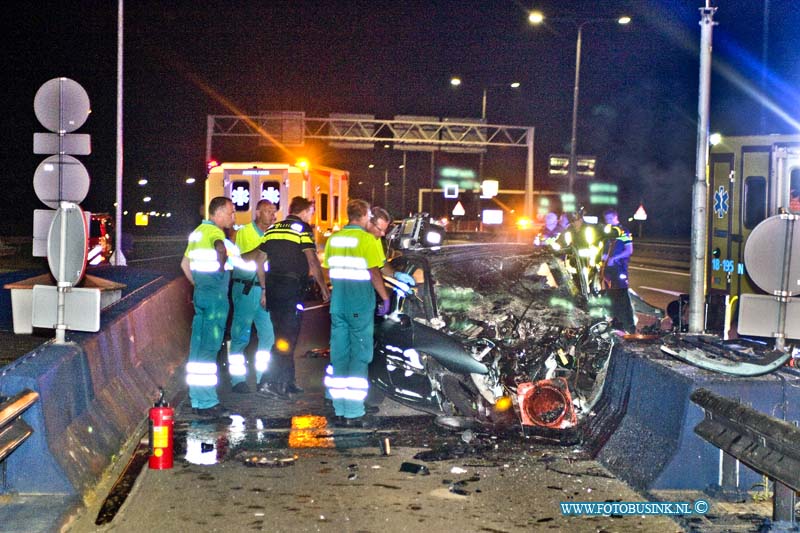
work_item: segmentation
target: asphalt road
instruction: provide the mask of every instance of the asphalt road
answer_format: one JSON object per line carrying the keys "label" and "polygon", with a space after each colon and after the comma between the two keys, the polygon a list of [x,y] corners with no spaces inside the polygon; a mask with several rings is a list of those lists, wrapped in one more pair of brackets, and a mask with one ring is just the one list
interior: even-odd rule
{"label": "asphalt road", "polygon": [[[94,493],[86,497],[87,507],[73,518],[68,531],[172,532],[197,531],[384,531],[531,531],[549,529],[564,531],[680,531],[678,524],[665,516],[634,516],[562,517],[559,502],[586,501],[646,501],[579,450],[542,444],[525,438],[517,431],[497,437],[476,431],[454,432],[437,427],[431,418],[385,399],[377,416],[381,426],[375,431],[331,428],[324,417],[322,374],[328,359],[307,351],[327,345],[327,309],[323,307],[307,312],[296,357],[299,384],[307,391],[296,401],[269,401],[254,394],[234,395],[223,386],[220,397],[237,415],[220,420],[204,421],[192,416],[185,401],[178,406],[176,420],[176,461],[173,470],[143,470],[117,516],[103,527],[95,524],[102,502],[126,462],[124,455]],[[426,466],[430,474],[403,472],[403,463]],[[388,438],[391,454],[382,454],[380,443]],[[139,441],[138,435],[131,443],[130,449]],[[255,461],[265,466],[247,466]]]}

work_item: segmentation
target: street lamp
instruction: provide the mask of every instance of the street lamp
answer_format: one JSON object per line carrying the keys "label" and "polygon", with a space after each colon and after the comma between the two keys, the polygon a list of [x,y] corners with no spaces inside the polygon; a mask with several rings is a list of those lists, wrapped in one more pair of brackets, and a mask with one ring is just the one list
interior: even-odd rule
{"label": "street lamp", "polygon": [[[508,83],[504,83],[490,84],[483,87],[482,92],[482,98],[481,117],[484,121],[486,120],[487,98],[488,89],[506,87],[514,89],[518,89],[521,85],[521,83],[517,81]],[[450,84],[454,87],[458,87],[463,83],[460,77],[451,77]]]}
{"label": "street lamp", "polygon": [[[577,26],[577,33],[575,74],[573,98],[572,121],[572,126],[570,146],[568,193],[574,194],[574,184],[577,172],[576,171],[577,116],[579,96],[579,86],[583,27],[589,24],[603,22],[615,22],[621,25],[628,25],[632,19],[628,16],[622,16],[618,18],[595,18],[578,22],[573,19],[567,18],[551,18],[547,20],[571,22]],[[536,25],[541,24],[545,19],[544,15],[538,11],[534,11],[529,14],[528,19],[531,24]]]}
{"label": "street lamp", "polygon": [[521,86],[520,82],[514,82],[507,84],[494,84],[487,86],[483,88],[482,105],[482,110],[481,117],[485,122],[486,118],[487,98],[488,89],[492,88],[499,87],[508,87],[513,89],[517,89]]}
{"label": "street lamp", "polygon": [[[486,124],[487,100],[488,89],[505,87],[513,89],[518,89],[522,84],[517,81],[507,83],[502,83],[490,84],[483,87],[482,93],[481,120]],[[485,150],[482,150],[479,155],[479,163],[478,174],[479,180],[483,180],[483,171],[485,155]],[[457,87],[462,84],[462,80],[458,77],[453,77],[450,81],[452,86]]]}

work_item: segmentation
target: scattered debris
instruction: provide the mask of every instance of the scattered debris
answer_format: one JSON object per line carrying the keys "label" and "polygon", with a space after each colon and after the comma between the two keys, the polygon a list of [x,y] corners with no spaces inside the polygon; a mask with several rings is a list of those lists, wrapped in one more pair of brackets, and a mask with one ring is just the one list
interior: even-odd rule
{"label": "scattered debris", "polygon": [[452,491],[448,488],[438,488],[433,490],[429,494],[432,496],[441,498],[445,499],[458,500],[462,500],[467,498],[467,495]]}
{"label": "scattered debris", "polygon": [[391,455],[391,446],[390,441],[388,437],[382,437],[379,442],[382,455],[387,456]]}
{"label": "scattered debris", "polygon": [[289,456],[258,454],[248,454],[242,457],[242,460],[245,466],[254,467],[285,467],[293,465],[299,457],[296,455]]}
{"label": "scattered debris", "polygon": [[467,473],[467,470],[459,467],[457,466],[453,466],[450,471],[450,473],[455,474],[462,474]]}
{"label": "scattered debris", "polygon": [[429,475],[430,472],[427,466],[420,464],[408,462],[403,462],[400,467],[399,472],[405,472],[415,474],[425,475]]}

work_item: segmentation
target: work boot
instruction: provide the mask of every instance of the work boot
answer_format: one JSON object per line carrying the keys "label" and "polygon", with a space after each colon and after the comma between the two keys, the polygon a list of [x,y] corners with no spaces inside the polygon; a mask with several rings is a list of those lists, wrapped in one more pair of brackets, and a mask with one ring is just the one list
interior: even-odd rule
{"label": "work boot", "polygon": [[364,414],[363,416],[354,418],[345,418],[346,427],[355,428],[369,429],[373,429],[377,428],[377,422],[372,416]]}
{"label": "work boot", "polygon": [[203,409],[199,408],[193,408],[192,411],[195,415],[205,418],[211,419],[222,418],[230,416],[231,412],[220,404],[218,404],[212,407]]}
{"label": "work boot", "polygon": [[265,382],[258,388],[257,395],[263,397],[270,399],[279,399],[283,400],[287,399],[287,395],[283,393],[282,387],[278,384],[267,382]]}
{"label": "work boot", "polygon": [[340,428],[347,427],[346,420],[343,416],[332,415],[327,417],[326,417],[329,426]]}
{"label": "work boot", "polygon": [[284,385],[283,389],[286,394],[291,395],[298,395],[304,393],[304,389],[301,388],[294,383],[290,382]]}
{"label": "work boot", "polygon": [[232,387],[232,391],[233,393],[242,394],[246,394],[250,393],[250,390],[246,382],[240,382],[238,383]]}

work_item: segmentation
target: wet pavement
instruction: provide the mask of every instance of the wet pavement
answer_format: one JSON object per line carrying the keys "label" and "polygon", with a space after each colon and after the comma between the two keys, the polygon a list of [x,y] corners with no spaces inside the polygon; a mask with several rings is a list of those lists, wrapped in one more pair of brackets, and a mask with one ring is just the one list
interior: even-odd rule
{"label": "wet pavement", "polygon": [[[359,531],[527,531],[546,530],[593,531],[678,531],[682,528],[670,518],[655,516],[563,517],[558,504],[563,501],[646,501],[579,450],[542,445],[514,431],[509,435],[490,435],[477,430],[451,431],[436,426],[433,416],[422,414],[386,399],[380,404],[377,430],[332,428],[327,419],[321,380],[327,359],[309,351],[327,344],[326,309],[321,307],[305,318],[296,358],[298,383],[306,392],[293,401],[267,400],[255,394],[232,394],[227,386],[221,386],[221,399],[235,414],[213,421],[193,416],[185,399],[176,408],[174,469],[150,470],[145,464],[127,496],[114,496],[122,506],[110,522],[100,526],[95,523],[103,503],[140,441],[136,437],[94,493],[85,496],[85,508],[72,517],[66,529],[78,533],[92,531]],[[186,390],[175,390],[179,398]]]}

